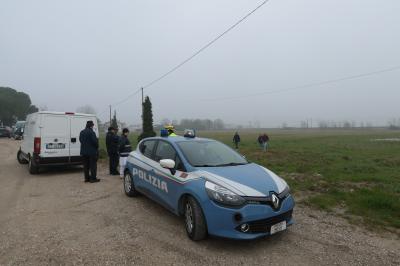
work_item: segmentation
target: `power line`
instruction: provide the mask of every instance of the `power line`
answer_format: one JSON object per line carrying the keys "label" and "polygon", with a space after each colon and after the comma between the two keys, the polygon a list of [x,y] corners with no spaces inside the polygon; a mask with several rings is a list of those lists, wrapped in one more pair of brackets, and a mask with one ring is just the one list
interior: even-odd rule
{"label": "power line", "polygon": [[[123,103],[125,103],[128,99],[132,97],[138,93],[142,90],[148,88],[158,82],[178,69],[187,63],[216,42],[229,32],[235,28],[241,23],[254,13],[268,2],[269,2],[269,0],[265,0],[255,8],[248,13],[238,21],[231,26],[212,40],[198,50],[193,54],[171,69],[162,75],[143,86],[142,87],[131,94],[128,95],[123,99],[116,103],[112,104],[112,107],[116,107]],[[98,114],[100,115],[108,111],[108,109]]]}
{"label": "power line", "polygon": [[371,76],[393,71],[400,70],[400,66],[397,66],[393,67],[376,71],[359,74],[340,78],[334,79],[318,82],[311,83],[303,85],[277,90],[262,92],[250,94],[239,96],[226,97],[210,99],[204,99],[201,101],[217,101],[234,100],[239,99],[248,98],[270,94],[278,93],[296,90],[314,87],[330,84],[339,82],[349,80],[357,79],[369,76]]}
{"label": "power line", "polygon": [[[110,106],[115,108],[116,107],[126,102],[132,97],[139,93],[141,90],[141,88],[132,93],[128,95],[123,99],[119,101],[112,104],[110,104]],[[108,109],[104,109],[104,111],[103,111],[98,114],[99,116],[107,112],[110,109],[106,108]]]}
{"label": "power line", "polygon": [[254,13],[268,2],[269,2],[269,0],[265,0],[255,8],[248,13],[238,21],[222,33],[206,44],[193,54],[171,69],[164,74],[143,86],[143,88],[147,88],[153,85],[164,78],[178,69],[184,65],[198,55],[209,47],[225,35],[236,27]]}

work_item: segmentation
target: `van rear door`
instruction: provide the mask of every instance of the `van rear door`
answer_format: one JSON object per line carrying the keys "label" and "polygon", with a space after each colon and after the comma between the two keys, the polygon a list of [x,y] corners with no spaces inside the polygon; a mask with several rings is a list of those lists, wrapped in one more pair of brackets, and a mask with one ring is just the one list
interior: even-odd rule
{"label": "van rear door", "polygon": [[70,148],[69,143],[69,137],[70,133],[69,126],[69,119],[67,116],[61,115],[44,114],[42,118],[41,125],[41,154],[46,157],[69,157],[69,152]]}

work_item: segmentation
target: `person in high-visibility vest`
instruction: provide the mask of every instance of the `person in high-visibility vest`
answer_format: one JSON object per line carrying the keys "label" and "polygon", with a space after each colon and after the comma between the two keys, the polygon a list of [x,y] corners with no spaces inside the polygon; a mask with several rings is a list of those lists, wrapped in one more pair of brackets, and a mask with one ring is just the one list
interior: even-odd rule
{"label": "person in high-visibility vest", "polygon": [[175,134],[174,127],[173,125],[166,125],[165,128],[168,132],[168,136],[174,137],[172,136],[178,136]]}

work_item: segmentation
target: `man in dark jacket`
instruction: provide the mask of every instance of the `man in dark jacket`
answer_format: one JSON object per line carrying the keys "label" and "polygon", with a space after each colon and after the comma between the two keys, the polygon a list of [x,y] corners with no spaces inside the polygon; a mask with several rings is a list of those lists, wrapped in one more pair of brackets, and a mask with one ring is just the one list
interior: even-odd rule
{"label": "man in dark jacket", "polygon": [[110,175],[119,175],[119,173],[117,170],[118,163],[119,157],[118,153],[119,143],[119,138],[116,133],[117,131],[118,130],[113,127],[108,127],[108,132],[106,136],[106,143],[107,151],[109,158],[109,167]]}
{"label": "man in dark jacket", "polygon": [[123,178],[124,176],[124,172],[128,156],[132,150],[130,142],[128,138],[129,130],[126,128],[124,128],[121,135],[119,143],[119,152],[120,160],[119,158],[120,170],[120,177]]}
{"label": "man in dark jacket", "polygon": [[238,149],[238,145],[240,142],[240,137],[238,133],[239,132],[236,132],[233,138],[233,141],[235,145],[236,149]]}
{"label": "man in dark jacket", "polygon": [[[98,144],[98,139],[93,129],[94,124],[93,121],[87,121],[86,128],[80,132],[79,141],[80,139],[81,147],[80,153],[83,158],[84,172],[85,182],[95,183],[101,181],[97,177],[97,169],[98,149],[99,145]],[[88,173],[90,169],[90,174]]]}

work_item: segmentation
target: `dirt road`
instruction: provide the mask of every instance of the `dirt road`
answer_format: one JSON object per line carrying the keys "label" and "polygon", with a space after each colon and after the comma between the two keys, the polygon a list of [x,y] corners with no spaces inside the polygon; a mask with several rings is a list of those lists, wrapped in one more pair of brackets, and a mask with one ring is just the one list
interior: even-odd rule
{"label": "dirt road", "polygon": [[300,206],[296,207],[295,214],[296,224],[284,233],[264,239],[248,242],[243,242],[212,238],[199,242],[192,242],[187,238],[181,219],[173,215],[145,197],[129,198],[124,195],[120,179],[106,175],[105,167],[100,167],[100,183],[92,184],[84,183],[80,168],[70,169],[53,169],[36,176],[30,176],[26,165],[20,165],[15,161],[18,142],[7,139],[0,139],[0,265],[116,265],[132,264],[143,265],[189,265],[193,264],[216,265],[361,265],[400,265],[400,240],[392,234],[378,235],[356,227],[339,218]]}

